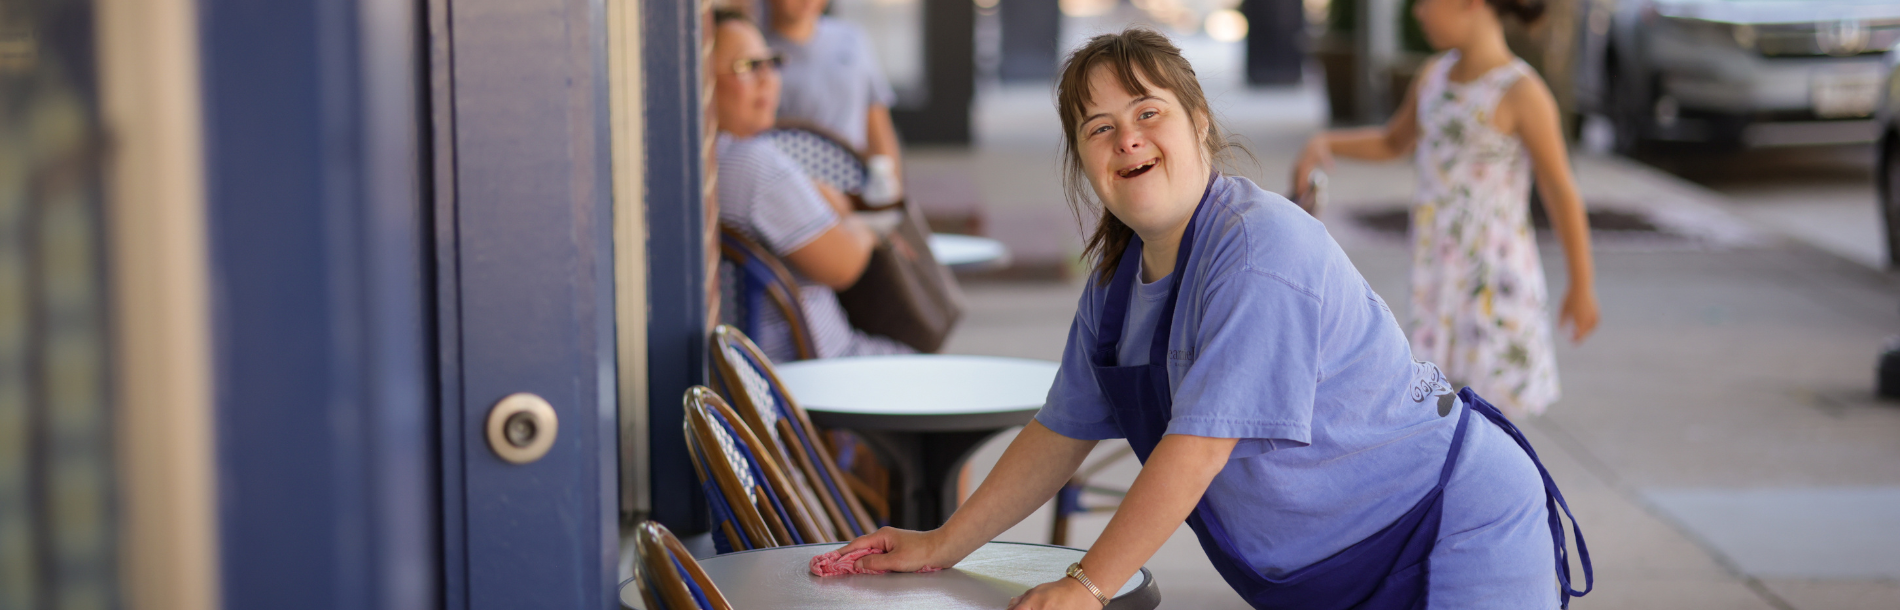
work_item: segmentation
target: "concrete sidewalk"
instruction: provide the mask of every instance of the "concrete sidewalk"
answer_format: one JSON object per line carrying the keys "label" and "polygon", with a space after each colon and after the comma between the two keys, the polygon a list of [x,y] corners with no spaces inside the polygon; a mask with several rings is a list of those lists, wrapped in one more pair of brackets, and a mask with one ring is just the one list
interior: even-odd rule
{"label": "concrete sidewalk", "polygon": [[[1599,235],[1596,246],[1602,325],[1586,344],[1558,348],[1564,398],[1550,413],[1523,426],[1576,511],[1595,562],[1598,590],[1573,608],[1738,608],[1795,609],[1900,608],[1900,411],[1871,397],[1872,366],[1885,338],[1900,330],[1900,281],[1806,245],[1795,243],[1731,211],[1723,196],[1629,161],[1582,156],[1575,161],[1582,190],[1592,206],[1642,217],[1663,231]],[[1054,111],[1045,91],[1031,89],[986,90],[978,105],[979,146],[964,150],[915,150],[907,157],[907,172],[967,177],[976,188],[987,231],[1028,257],[1072,262],[1081,242],[1061,194]],[[946,351],[1058,359],[1081,284],[1072,275],[1065,282],[968,282],[971,310]],[[1384,165],[1343,164],[1332,174],[1333,196],[1325,221],[1377,291],[1403,308],[1409,255],[1403,238],[1357,222],[1358,215],[1404,208],[1414,183],[1408,163]],[[1217,110],[1247,141],[1260,162],[1238,169],[1272,191],[1282,189],[1293,154],[1323,116],[1310,89],[1262,93],[1213,81]],[[1245,608],[1208,563],[1185,526],[1148,564],[1159,578],[1167,608]],[[1046,507],[1002,539],[1047,542],[1050,518]],[[1108,521],[1106,513],[1075,518],[1069,544],[1086,548]],[[1543,252],[1555,299],[1564,289],[1562,254],[1549,242]],[[986,474],[1011,435],[1006,434],[985,448],[973,464]],[[1109,470],[1102,479],[1126,485],[1138,473],[1132,461]]]}

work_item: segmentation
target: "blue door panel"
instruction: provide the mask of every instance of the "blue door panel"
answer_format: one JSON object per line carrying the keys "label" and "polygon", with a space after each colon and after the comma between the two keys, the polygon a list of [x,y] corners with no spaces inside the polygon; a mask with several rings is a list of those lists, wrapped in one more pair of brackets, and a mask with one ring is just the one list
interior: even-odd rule
{"label": "blue door panel", "polygon": [[[551,0],[450,0],[447,4],[453,134],[454,283],[444,298],[454,298],[459,362],[459,404],[444,405],[458,420],[461,476],[464,578],[467,609],[613,608],[616,509],[611,306],[611,192],[607,166],[602,7],[598,2]],[[560,426],[553,449],[537,461],[522,466],[501,461],[487,446],[484,427],[489,410],[499,399],[517,392],[537,393],[554,407]]]}
{"label": "blue door panel", "polygon": [[700,62],[702,11],[699,0],[642,1],[647,168],[645,178],[649,272],[648,350],[649,460],[652,500],[650,517],[683,536],[709,531],[708,509],[689,460],[683,435],[682,399],[687,388],[705,383],[705,350],[707,345],[706,236],[702,162],[700,155],[704,117],[699,94],[703,76]]}
{"label": "blue door panel", "polygon": [[[231,608],[612,609],[616,545],[611,206],[602,0],[205,0],[199,4],[208,230],[212,283],[222,599]],[[482,425],[493,403],[514,392],[535,392],[556,407],[560,431],[552,451],[529,465],[504,464],[487,446]]]}

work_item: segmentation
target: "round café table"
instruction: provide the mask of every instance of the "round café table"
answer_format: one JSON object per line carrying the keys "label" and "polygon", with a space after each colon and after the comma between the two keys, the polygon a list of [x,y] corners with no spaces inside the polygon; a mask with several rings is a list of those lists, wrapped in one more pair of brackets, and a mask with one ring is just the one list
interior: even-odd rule
{"label": "round caf\u00e9 table", "polygon": [[956,271],[987,271],[1007,267],[1012,260],[1007,247],[997,240],[983,237],[955,234],[933,233],[928,238],[930,250],[938,262]]}
{"label": "round caf\u00e9 table", "polygon": [[[820,578],[810,574],[808,564],[811,557],[844,546],[833,543],[781,547],[731,553],[700,560],[700,565],[736,610],[764,609],[885,610],[917,608],[1001,610],[1010,600],[1037,585],[1063,578],[1067,566],[1083,557],[1084,551],[1073,548],[1026,543],[989,542],[949,570],[925,574],[856,575]],[[1108,610],[1152,610],[1160,605],[1159,587],[1145,566],[1114,595]],[[630,580],[622,583],[619,592],[623,608],[641,608],[639,589]]]}
{"label": "round caf\u00e9 table", "polygon": [[863,436],[892,467],[897,491],[891,495],[893,526],[927,531],[941,525],[956,508],[956,476],[971,453],[986,440],[1005,429],[1026,424],[1043,405],[1059,364],[1044,360],[983,356],[919,354],[803,360],[777,366],[778,375],[792,396],[819,426],[850,429]]}

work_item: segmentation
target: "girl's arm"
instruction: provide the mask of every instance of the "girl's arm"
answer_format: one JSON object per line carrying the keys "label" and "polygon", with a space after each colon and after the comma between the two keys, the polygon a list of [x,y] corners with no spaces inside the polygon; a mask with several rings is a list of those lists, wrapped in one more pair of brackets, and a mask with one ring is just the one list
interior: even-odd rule
{"label": "girl's arm", "polygon": [[1599,312],[1594,287],[1594,270],[1587,215],[1570,169],[1565,142],[1561,133],[1559,113],[1555,99],[1541,80],[1527,75],[1514,84],[1501,101],[1497,118],[1505,134],[1515,132],[1523,142],[1532,159],[1536,184],[1554,231],[1560,239],[1566,257],[1569,285],[1559,313],[1559,325],[1570,324],[1573,342],[1581,342],[1592,333],[1598,321]]}
{"label": "girl's arm", "polygon": [[[1101,536],[1081,560],[1084,573],[1103,593],[1112,597],[1182,524],[1200,501],[1210,482],[1223,469],[1238,439],[1168,434],[1157,445]],[[1020,610],[1071,608],[1099,609],[1099,603],[1078,580],[1067,578],[1035,587],[1016,600],[1010,608]]]}
{"label": "girl's arm", "polygon": [[[1403,101],[1384,126],[1324,131],[1310,138],[1295,167],[1292,182],[1295,199],[1304,194],[1308,175],[1315,168],[1331,170],[1334,155],[1363,160],[1378,161],[1392,160],[1410,153],[1416,144],[1419,134],[1416,98],[1423,78],[1414,78]],[[1439,58],[1435,57],[1423,63],[1418,74],[1428,74]]]}
{"label": "girl's arm", "polygon": [[882,548],[886,554],[866,556],[858,561],[863,569],[909,572],[928,566],[947,568],[1023,519],[1052,497],[1076,470],[1097,442],[1065,437],[1032,420],[1011,443],[993,470],[963,506],[959,507],[942,527],[926,533],[886,527],[856,539],[841,549],[841,554],[867,547]]}

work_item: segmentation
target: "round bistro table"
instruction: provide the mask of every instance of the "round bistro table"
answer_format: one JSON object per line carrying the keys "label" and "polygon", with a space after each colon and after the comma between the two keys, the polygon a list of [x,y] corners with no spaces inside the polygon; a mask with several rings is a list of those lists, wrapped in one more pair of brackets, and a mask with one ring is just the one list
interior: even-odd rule
{"label": "round bistro table", "polygon": [[1007,267],[1011,261],[1011,256],[1006,246],[994,239],[969,235],[933,233],[928,238],[930,250],[938,262],[956,271],[986,271]]}
{"label": "round bistro table", "polygon": [[907,529],[930,530],[942,524],[956,507],[956,476],[971,453],[986,440],[1003,430],[1028,423],[1043,404],[1059,365],[1049,361],[1004,357],[921,354],[804,360],[777,366],[778,375],[792,396],[819,426],[850,429],[860,434],[892,466],[899,491],[891,497],[893,525]]}
{"label": "round bistro table", "polygon": [[[1010,600],[1037,585],[1063,578],[1067,566],[1084,556],[1081,549],[1028,543],[990,542],[950,569],[933,573],[817,577],[809,574],[809,558],[844,546],[838,543],[790,546],[731,553],[700,560],[700,564],[735,610],[772,609],[874,610],[935,609],[949,610],[970,609],[1001,610]],[[1106,607],[1110,610],[1154,610],[1160,603],[1159,587],[1145,566],[1125,583]],[[623,608],[641,608],[639,589],[630,580],[622,583],[619,592]]]}

